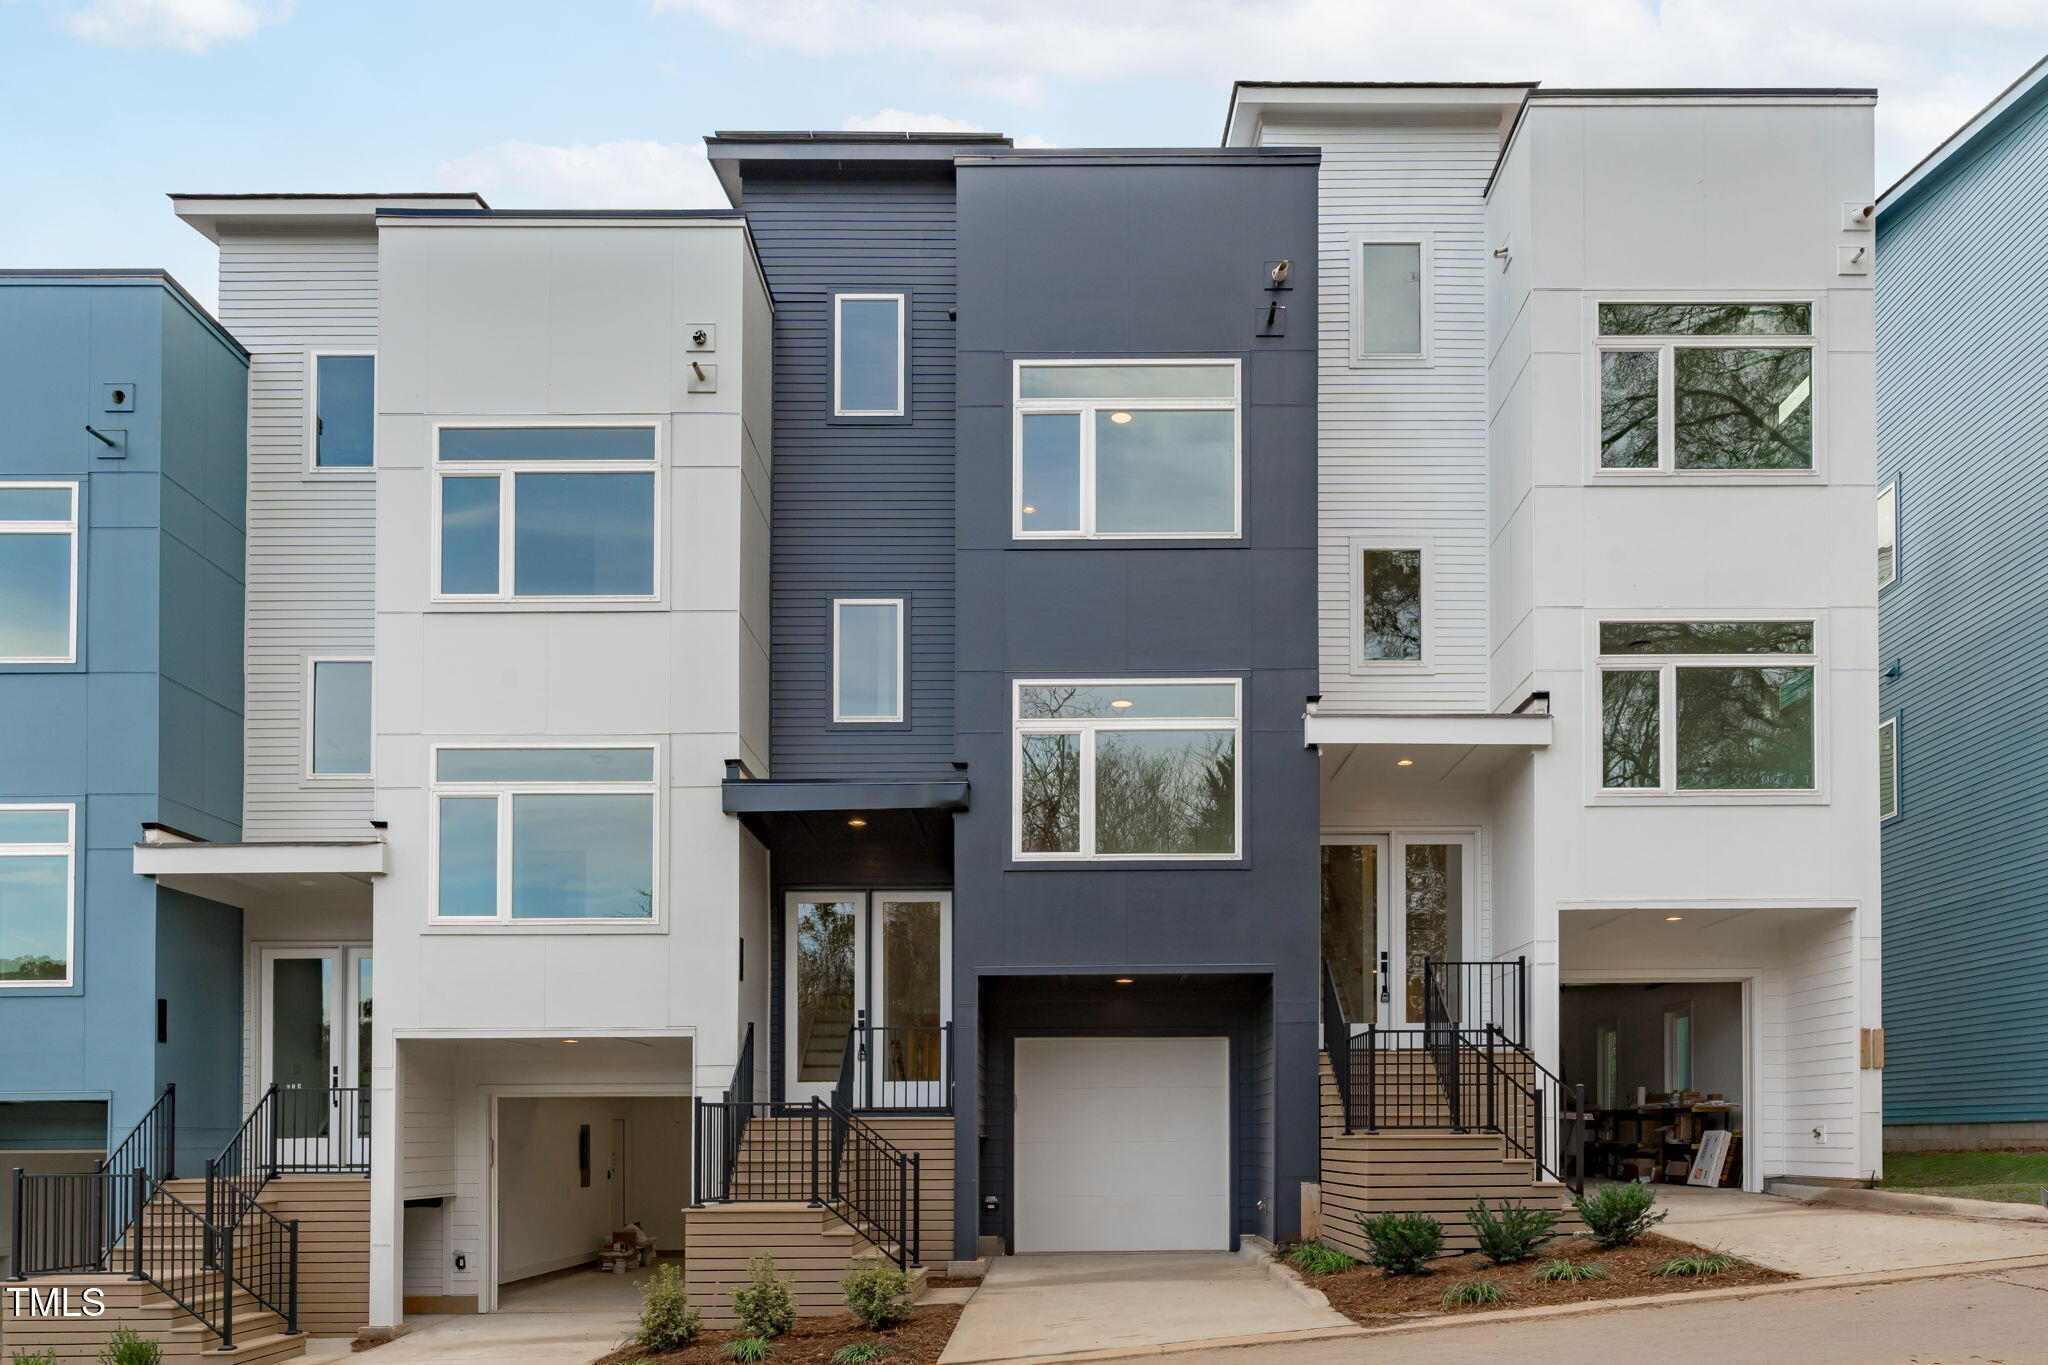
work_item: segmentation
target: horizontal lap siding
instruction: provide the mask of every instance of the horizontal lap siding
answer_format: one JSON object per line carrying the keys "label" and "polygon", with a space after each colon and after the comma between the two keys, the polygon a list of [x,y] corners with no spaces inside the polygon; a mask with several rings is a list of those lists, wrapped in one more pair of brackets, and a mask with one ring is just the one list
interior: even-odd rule
{"label": "horizontal lap siding", "polygon": [[[1487,323],[1483,191],[1498,151],[1495,126],[1397,128],[1283,123],[1268,125],[1262,140],[1275,145],[1317,144],[1323,152],[1320,175],[1319,620],[1321,688],[1325,706],[1339,711],[1485,710],[1488,656],[1486,516],[1488,501],[1486,365]],[[1428,618],[1432,672],[1361,676],[1352,669],[1353,537],[1432,544],[1435,558]],[[1351,271],[1354,243],[1366,235],[1432,235],[1432,363],[1354,366],[1351,361]]]}
{"label": "horizontal lap siding", "polygon": [[310,348],[371,349],[376,346],[378,288],[375,238],[370,235],[236,234],[223,238],[220,249],[220,318],[251,353],[249,384],[248,579],[246,629],[246,756],[244,837],[255,841],[366,837],[371,806],[369,789],[309,783],[303,777],[305,733],[304,658],[309,654],[369,656],[373,651],[374,482],[310,476],[306,471],[306,351]]}
{"label": "horizontal lap siding", "polygon": [[1897,718],[1901,815],[1884,824],[1885,1121],[1892,1124],[2048,1121],[2048,850],[2037,834],[2048,811],[2048,733],[2039,722],[2036,679],[2048,668],[2048,641],[2037,627],[2048,606],[2048,577],[2031,551],[2048,498],[2048,402],[2032,340],[2048,332],[2048,232],[2038,208],[2048,194],[2048,98],[2038,91],[2027,109],[1919,198],[1879,219],[1878,355],[1879,481],[1899,483],[1899,579],[1880,594],[1882,658],[1901,673],[1882,684],[1880,718]]}
{"label": "horizontal lap siding", "polygon": [[[744,206],[775,301],[775,450],[773,527],[772,766],[776,777],[887,779],[948,774],[952,753],[953,631],[954,194],[951,181],[748,180]],[[881,290],[910,293],[909,424],[855,425],[831,423],[830,300],[834,292]],[[829,598],[834,595],[908,596],[908,726],[835,726],[831,720]]]}

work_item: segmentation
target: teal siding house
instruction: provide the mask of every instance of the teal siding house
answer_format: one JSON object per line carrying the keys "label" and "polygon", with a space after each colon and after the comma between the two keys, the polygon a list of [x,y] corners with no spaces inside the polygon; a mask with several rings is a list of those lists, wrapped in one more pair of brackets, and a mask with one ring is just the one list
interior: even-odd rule
{"label": "teal siding house", "polygon": [[1896,1149],[2048,1143],[2048,750],[2048,564],[2038,550],[2048,508],[2048,126],[2048,61],[2036,66],[1881,197],[1876,225],[1881,661],[1880,757],[1883,836],[1886,1145]]}
{"label": "teal siding house", "polygon": [[0,1171],[87,1169],[175,1083],[180,1164],[196,1172],[239,1122],[242,933],[239,911],[163,887],[132,872],[133,848],[152,824],[226,842],[239,838],[241,814],[242,637],[247,353],[167,275],[156,271],[0,271]]}

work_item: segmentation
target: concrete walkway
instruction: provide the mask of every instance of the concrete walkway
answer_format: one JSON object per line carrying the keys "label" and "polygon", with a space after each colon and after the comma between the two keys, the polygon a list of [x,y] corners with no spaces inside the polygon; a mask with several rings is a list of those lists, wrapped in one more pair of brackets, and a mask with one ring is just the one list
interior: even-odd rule
{"label": "concrete walkway", "polygon": [[2048,1309],[2048,1268],[2038,1268],[1694,1302],[1679,1299],[1653,1306],[1536,1320],[1489,1322],[1479,1317],[1452,1326],[1379,1337],[1195,1352],[1175,1357],[1171,1365],[1348,1365],[1397,1360],[1404,1365],[1465,1365],[1472,1361],[1511,1360],[1517,1365],[1584,1365],[1588,1361],[1637,1360],[1649,1354],[1674,1354],[1689,1360],[1797,1362],[1801,1365],[1870,1365],[1875,1362],[1959,1365],[1963,1362],[2048,1362],[2048,1336],[2042,1325]]}
{"label": "concrete walkway", "polygon": [[1655,1187],[1659,1203],[1670,1215],[1655,1231],[1708,1247],[1719,1246],[1758,1263],[1809,1278],[1920,1267],[1963,1264],[2048,1255],[2048,1224],[1984,1220],[1817,1205],[1782,1196],[1660,1185]]}
{"label": "concrete walkway", "polygon": [[1296,1344],[1329,1336],[1360,1336],[1362,1331],[1301,1286],[1275,1275],[1262,1260],[1221,1252],[1205,1253],[1045,1254],[998,1258],[966,1307],[939,1365],[970,1365],[975,1362],[1068,1360],[1149,1353],[1163,1347],[1200,1342],[1226,1343],[1255,1338]]}
{"label": "concrete walkway", "polygon": [[607,1312],[526,1312],[414,1319],[414,1331],[360,1356],[369,1365],[441,1365],[445,1362],[491,1362],[496,1365],[585,1365],[617,1346],[635,1319],[631,1313]]}

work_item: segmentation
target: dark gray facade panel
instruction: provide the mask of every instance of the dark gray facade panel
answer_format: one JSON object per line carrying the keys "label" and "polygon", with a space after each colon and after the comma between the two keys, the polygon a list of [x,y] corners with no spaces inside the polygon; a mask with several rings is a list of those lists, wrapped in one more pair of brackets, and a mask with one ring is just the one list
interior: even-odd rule
{"label": "dark gray facade panel", "polygon": [[[1318,1112],[1316,1054],[1318,767],[1302,743],[1303,702],[1316,688],[1316,169],[1306,158],[1183,155],[1168,163],[961,165],[957,741],[977,798],[955,821],[955,1028],[965,1037],[977,1029],[1116,1032],[1109,1022],[1069,1011],[1034,1019],[1024,1005],[982,1018],[980,989],[998,975],[1245,974],[1271,982],[1253,1018],[1232,1026],[1241,1114],[1271,1114],[1265,1137],[1240,1138],[1241,1189],[1262,1186],[1259,1228],[1286,1237],[1298,1227],[1299,1182],[1316,1178]],[[1228,863],[1016,864],[1011,855],[1011,682],[1027,677],[1223,676],[1243,681],[1241,858]],[[1014,542],[1010,532],[1012,362],[1028,357],[1182,358],[1214,356],[1242,362],[1242,536],[1209,541]],[[979,1208],[982,1180],[1007,1180],[1006,1051],[989,1036],[985,1114],[971,1112],[981,1088],[961,1077],[960,1207]],[[1268,289],[1270,262],[1292,261],[1291,288]],[[1274,305],[1286,308],[1282,335],[1264,335]],[[1215,1001],[1188,1026],[1226,1022]],[[963,1217],[960,1252],[974,1249]]]}

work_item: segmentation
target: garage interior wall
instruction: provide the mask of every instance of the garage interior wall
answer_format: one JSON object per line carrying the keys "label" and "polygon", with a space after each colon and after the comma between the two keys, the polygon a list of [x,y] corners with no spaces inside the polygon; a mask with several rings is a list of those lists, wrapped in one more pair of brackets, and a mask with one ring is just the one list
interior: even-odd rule
{"label": "garage interior wall", "polygon": [[1596,1037],[1598,1024],[1611,1021],[1617,1027],[1617,1103],[1630,1099],[1639,1085],[1654,1093],[1666,1089],[1664,1023],[1667,1012],[1689,1010],[1691,1018],[1692,1090],[1719,1094],[1740,1105],[1743,1091],[1743,1029],[1742,988],[1739,983],[1693,982],[1650,985],[1633,983],[1565,986],[1562,993],[1561,1048],[1567,1079],[1586,1085],[1588,1104],[1595,1103],[1598,1068]]}
{"label": "garage interior wall", "polygon": [[[683,1205],[687,1202],[688,1135],[686,1102],[680,1099],[577,1097],[502,1098],[498,1118],[499,1283],[505,1283],[595,1261],[597,1249],[614,1229],[614,1178],[624,1181],[623,1206],[627,1221],[640,1221],[663,1249],[681,1249]],[[583,1185],[579,1153],[582,1129],[589,1128],[589,1185]],[[626,1152],[615,1152],[614,1119],[625,1122]]]}

